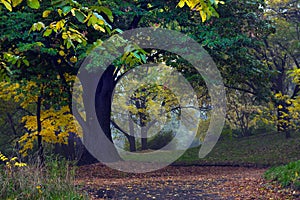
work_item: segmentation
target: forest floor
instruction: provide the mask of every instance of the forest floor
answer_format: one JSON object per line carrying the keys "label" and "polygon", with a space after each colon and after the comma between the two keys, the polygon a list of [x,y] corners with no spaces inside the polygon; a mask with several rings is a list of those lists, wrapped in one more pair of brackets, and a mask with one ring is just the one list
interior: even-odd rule
{"label": "forest floor", "polygon": [[90,199],[140,200],[148,200],[152,199],[163,200],[177,200],[226,199],[300,199],[300,192],[289,188],[283,188],[273,182],[268,181],[263,178],[263,173],[267,170],[263,168],[229,167],[211,166],[169,166],[157,171],[141,174],[126,173],[114,170],[99,163],[97,164],[82,166],[77,169],[76,183],[81,189],[89,194]]}

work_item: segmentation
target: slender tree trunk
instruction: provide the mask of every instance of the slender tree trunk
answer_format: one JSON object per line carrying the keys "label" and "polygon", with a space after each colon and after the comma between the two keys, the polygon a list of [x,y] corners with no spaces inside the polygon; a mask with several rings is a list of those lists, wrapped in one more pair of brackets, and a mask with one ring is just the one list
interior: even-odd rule
{"label": "slender tree trunk", "polygon": [[283,100],[279,102],[277,108],[278,108],[277,113],[277,117],[278,123],[277,128],[278,132],[284,132],[285,134],[286,139],[290,138],[291,137],[290,132],[290,124],[289,126],[290,121],[289,112],[287,103]]}
{"label": "slender tree trunk", "polygon": [[[12,115],[11,114],[7,112],[7,114],[6,112],[9,122],[9,123],[13,132],[14,136],[17,137],[17,132],[14,124]],[[15,147],[18,151],[17,152],[19,151],[20,147],[19,149],[19,143],[18,140],[15,144]],[[18,157],[19,157],[19,153],[18,153]]]}
{"label": "slender tree trunk", "polygon": [[146,150],[148,149],[147,138],[147,131],[146,127],[141,127],[141,150]]}
{"label": "slender tree trunk", "polygon": [[129,136],[128,139],[129,144],[129,148],[130,152],[135,152],[136,150],[135,137],[133,136]]}
{"label": "slender tree trunk", "polygon": [[[143,110],[143,111],[139,113],[140,122],[141,130],[141,150],[146,150],[148,149],[147,138],[147,133],[148,131],[146,126],[147,126],[148,117],[146,111],[146,98],[145,96],[141,96],[139,99],[137,108],[139,108]],[[142,93],[146,91],[145,89],[142,89]]]}
{"label": "slender tree trunk", "polygon": [[38,146],[38,163],[40,166],[44,166],[44,160],[45,162],[44,155],[44,151],[42,143],[42,138],[41,133],[40,135],[42,129],[41,120],[41,106],[42,100],[41,96],[38,97],[37,106],[37,111],[36,115],[37,121],[37,130],[38,134],[37,138]]}
{"label": "slender tree trunk", "polygon": [[[129,121],[129,126],[130,136],[129,134],[128,139],[130,150],[130,152],[135,152],[136,150],[135,138],[134,134],[135,136],[134,131],[134,126],[132,121],[130,120]],[[130,119],[130,115],[129,118]]]}

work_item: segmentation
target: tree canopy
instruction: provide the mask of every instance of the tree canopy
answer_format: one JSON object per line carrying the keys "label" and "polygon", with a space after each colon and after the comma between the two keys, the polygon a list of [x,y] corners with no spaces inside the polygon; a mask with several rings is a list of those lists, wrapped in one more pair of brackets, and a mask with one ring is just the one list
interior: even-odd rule
{"label": "tree canopy", "polygon": [[[1,0],[0,21],[1,32],[0,41],[0,74],[1,102],[6,102],[7,107],[0,109],[4,116],[0,123],[9,122],[10,126],[5,126],[5,131],[10,130],[14,134],[13,141],[17,143],[19,153],[25,156],[33,149],[38,150],[42,158],[44,143],[66,144],[75,142],[68,139],[71,132],[80,137],[79,126],[84,127],[90,123],[86,117],[89,113],[80,113],[81,118],[74,121],[74,115],[81,111],[72,109],[73,84],[79,68],[86,57],[97,47],[110,48],[109,53],[118,48],[126,49],[126,53],[116,60],[106,69],[97,85],[95,104],[98,121],[108,139],[114,143],[114,129],[123,132],[125,138],[131,145],[131,150],[136,150],[137,141],[128,130],[121,129],[114,118],[119,115],[118,110],[111,109],[115,102],[119,107],[129,111],[134,122],[141,126],[152,119],[148,112],[152,107],[152,114],[159,116],[162,108],[166,113],[180,114],[177,104],[172,97],[172,93],[160,85],[149,85],[136,90],[129,103],[120,96],[115,101],[111,101],[115,90],[123,87],[118,85],[127,72],[144,63],[158,64],[163,63],[183,75],[196,92],[199,104],[197,108],[201,114],[205,125],[210,118],[209,112],[213,109],[205,81],[191,64],[181,57],[160,49],[141,49],[135,44],[129,44],[118,34],[124,31],[144,27],[161,28],[175,30],[188,35],[196,41],[211,55],[221,74],[227,91],[229,109],[227,115],[227,122],[232,129],[242,129],[242,135],[251,135],[251,128],[262,122],[269,123],[281,130],[288,133],[290,129],[297,129],[299,125],[299,11],[299,3],[293,0],[277,1],[250,0],[246,1],[229,0],[221,1],[216,0],[206,1],[199,0],[157,1],[138,0],[134,1],[88,1],[58,0],[54,1],[22,0]],[[116,41],[116,47],[105,47],[102,42],[109,38]],[[82,98],[85,106],[89,106],[87,102],[92,94],[85,93]],[[119,159],[117,152],[111,152],[111,158]],[[145,138],[141,143],[143,150],[147,149]],[[97,61],[93,66],[101,66],[101,61]],[[82,85],[83,91],[87,91],[87,85]]]}

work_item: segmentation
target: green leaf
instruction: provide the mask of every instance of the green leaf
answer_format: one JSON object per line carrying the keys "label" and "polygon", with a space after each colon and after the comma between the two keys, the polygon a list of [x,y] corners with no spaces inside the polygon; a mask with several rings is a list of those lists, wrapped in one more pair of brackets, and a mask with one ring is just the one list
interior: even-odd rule
{"label": "green leaf", "polygon": [[23,59],[23,63],[27,66],[29,66],[29,61],[25,59]]}
{"label": "green leaf", "polygon": [[107,15],[107,16],[112,23],[113,19],[113,15],[112,12],[109,8],[101,6],[99,9],[100,12],[102,12]]}
{"label": "green leaf", "polygon": [[30,8],[34,9],[38,9],[40,6],[40,4],[38,0],[27,0],[27,4]]}
{"label": "green leaf", "polygon": [[71,11],[72,7],[70,6],[64,6],[62,9],[64,15],[66,15]]}
{"label": "green leaf", "polygon": [[71,47],[75,48],[75,47],[73,43],[69,38],[67,41],[67,49],[70,49]]}
{"label": "green leaf", "polygon": [[45,27],[44,23],[40,22],[36,23],[37,25],[36,26],[36,30],[40,31],[41,29],[45,28]]}
{"label": "green leaf", "polygon": [[112,33],[116,33],[115,32],[119,33],[123,33],[123,31],[121,29],[117,28],[113,30]]}
{"label": "green leaf", "polygon": [[85,19],[85,16],[81,11],[75,10],[75,16],[77,19],[79,21],[83,23]]}
{"label": "green leaf", "polygon": [[140,59],[142,58],[138,55],[138,51],[134,51],[136,52],[133,52],[134,57],[138,59]]}
{"label": "green leaf", "polygon": [[143,62],[146,63],[147,62],[146,59],[146,55],[145,54],[141,54],[140,56]]}
{"label": "green leaf", "polygon": [[46,37],[50,35],[52,33],[52,29],[48,29],[44,32],[43,36],[47,36]]}
{"label": "green leaf", "polygon": [[64,6],[69,2],[65,0],[55,0],[57,1],[53,1],[50,3],[54,6],[59,7]]}
{"label": "green leaf", "polygon": [[88,21],[88,26],[89,26],[93,25],[97,23],[98,19],[95,15],[92,15]]}

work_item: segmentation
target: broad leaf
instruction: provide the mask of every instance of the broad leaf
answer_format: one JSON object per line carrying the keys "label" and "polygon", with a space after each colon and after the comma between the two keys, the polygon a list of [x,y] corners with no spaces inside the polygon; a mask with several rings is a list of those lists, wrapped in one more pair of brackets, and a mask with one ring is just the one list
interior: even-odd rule
{"label": "broad leaf", "polygon": [[83,23],[85,19],[85,15],[80,11],[79,10],[75,10],[75,16],[77,19],[79,21]]}
{"label": "broad leaf", "polygon": [[27,4],[30,8],[34,9],[38,9],[40,6],[40,4],[38,0],[27,0]]}

